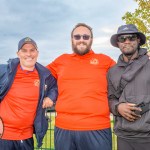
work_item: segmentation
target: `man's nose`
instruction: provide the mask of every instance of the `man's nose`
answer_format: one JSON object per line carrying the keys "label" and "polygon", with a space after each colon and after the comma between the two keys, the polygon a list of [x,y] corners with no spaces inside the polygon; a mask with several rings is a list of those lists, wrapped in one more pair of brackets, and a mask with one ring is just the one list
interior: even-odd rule
{"label": "man's nose", "polygon": [[131,42],[127,37],[124,42],[124,43],[128,43]]}
{"label": "man's nose", "polygon": [[31,55],[31,52],[29,51],[25,54],[29,56]]}

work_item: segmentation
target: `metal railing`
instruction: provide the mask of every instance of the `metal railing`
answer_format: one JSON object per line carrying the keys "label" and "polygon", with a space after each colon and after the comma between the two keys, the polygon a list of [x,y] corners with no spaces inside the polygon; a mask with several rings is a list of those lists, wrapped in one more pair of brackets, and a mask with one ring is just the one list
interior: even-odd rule
{"label": "metal railing", "polygon": [[[51,119],[49,123],[49,127],[47,132],[44,138],[42,147],[40,148],[35,147],[37,146],[37,143],[35,142],[35,146],[34,150],[55,150],[54,145],[54,131],[55,119],[56,113],[54,108],[53,108],[49,110],[48,110],[47,114],[48,118],[52,118]],[[117,150],[116,141],[116,137],[114,133],[113,132],[112,130],[112,142],[113,146],[112,150]],[[111,119],[111,128],[113,129],[114,122],[112,116]],[[37,140],[33,140],[35,141]]]}

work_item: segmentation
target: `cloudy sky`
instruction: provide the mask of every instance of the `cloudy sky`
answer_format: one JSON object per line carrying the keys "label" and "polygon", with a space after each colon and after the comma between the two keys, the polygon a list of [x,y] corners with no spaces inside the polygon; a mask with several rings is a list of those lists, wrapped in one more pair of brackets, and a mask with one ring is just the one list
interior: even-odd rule
{"label": "cloudy sky", "polygon": [[48,64],[58,56],[64,53],[72,53],[70,35],[72,28],[78,23],[85,23],[89,25],[93,28],[94,38],[94,42],[92,48],[96,53],[103,53],[111,57],[116,60],[120,54],[119,49],[112,47],[109,42],[110,36],[116,32],[118,27],[124,23],[121,18],[127,11],[133,12],[138,7],[137,3],[133,0],[69,0],[0,0],[0,63],[4,63],[10,58],[16,57],[17,46],[20,39],[28,36],[34,39],[37,43],[39,50],[39,57],[38,61],[44,65]]}

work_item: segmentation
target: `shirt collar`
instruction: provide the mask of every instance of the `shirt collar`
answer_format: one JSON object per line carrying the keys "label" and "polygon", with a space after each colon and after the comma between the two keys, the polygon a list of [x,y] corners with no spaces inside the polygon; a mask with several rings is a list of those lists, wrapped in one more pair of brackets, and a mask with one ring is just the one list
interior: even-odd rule
{"label": "shirt collar", "polygon": [[34,69],[30,71],[28,70],[24,70],[20,64],[19,63],[18,68],[20,68],[20,71],[21,69],[24,73],[28,73],[27,74],[35,71],[36,70],[35,66]]}
{"label": "shirt collar", "polygon": [[142,56],[146,54],[147,52],[148,51],[144,48],[140,48],[138,52],[138,53],[137,57],[133,60],[132,59],[129,63],[124,61],[123,56],[123,54],[120,55],[117,63],[118,66],[126,66],[131,63],[136,59],[137,59]]}
{"label": "shirt collar", "polygon": [[71,54],[72,57],[76,57],[85,58],[91,56],[91,54],[94,54],[94,51],[91,49],[89,52],[84,55],[81,55],[74,53]]}

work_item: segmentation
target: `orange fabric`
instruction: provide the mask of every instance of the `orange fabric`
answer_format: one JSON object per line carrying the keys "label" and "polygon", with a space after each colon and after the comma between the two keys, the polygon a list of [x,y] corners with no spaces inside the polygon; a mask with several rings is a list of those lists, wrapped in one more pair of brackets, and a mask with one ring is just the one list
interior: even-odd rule
{"label": "orange fabric", "polygon": [[101,54],[96,54],[91,50],[87,55],[81,56],[74,54],[65,54],[59,57],[53,62],[47,66],[47,67],[57,79],[58,85],[58,90],[59,94],[56,105],[57,116],[56,119],[56,126],[64,129],[77,130],[91,130],[104,129],[110,127],[109,109],[108,105],[107,92],[107,84],[106,75],[109,68],[116,63],[109,57],[105,55]]}
{"label": "orange fabric", "polygon": [[2,118],[4,122],[4,133],[2,139],[15,140],[21,140],[29,138],[33,136],[33,124],[36,112],[37,104],[38,104],[39,92],[39,78],[38,73],[35,69],[33,72],[28,72],[24,70],[22,70],[19,65],[13,84],[12,85],[12,86],[0,105],[0,115]]}

